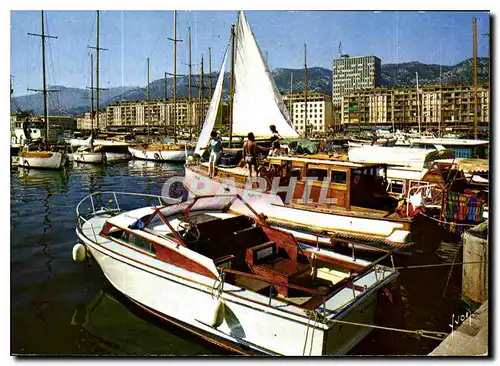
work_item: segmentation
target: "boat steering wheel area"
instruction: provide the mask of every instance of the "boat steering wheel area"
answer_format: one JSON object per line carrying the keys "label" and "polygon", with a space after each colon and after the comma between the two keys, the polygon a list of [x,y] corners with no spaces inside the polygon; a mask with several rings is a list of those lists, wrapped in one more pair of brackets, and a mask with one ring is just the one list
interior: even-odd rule
{"label": "boat steering wheel area", "polygon": [[200,238],[200,232],[198,227],[196,224],[185,219],[181,219],[177,227],[177,230],[186,244],[194,244],[198,242]]}

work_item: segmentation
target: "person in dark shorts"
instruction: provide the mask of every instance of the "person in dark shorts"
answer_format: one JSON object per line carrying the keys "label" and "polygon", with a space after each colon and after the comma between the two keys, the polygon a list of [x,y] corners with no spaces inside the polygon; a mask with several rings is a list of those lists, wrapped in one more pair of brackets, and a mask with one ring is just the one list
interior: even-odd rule
{"label": "person in dark shorts", "polygon": [[277,130],[275,125],[269,125],[272,134],[271,139],[271,144],[272,144],[269,156],[274,156],[279,155],[280,151],[280,141],[282,138]]}
{"label": "person in dark shorts", "polygon": [[249,172],[249,176],[252,177],[252,168],[253,166],[257,175],[257,147],[254,134],[251,131],[247,136],[248,139],[244,142],[243,147],[243,158],[246,166],[248,166]]}

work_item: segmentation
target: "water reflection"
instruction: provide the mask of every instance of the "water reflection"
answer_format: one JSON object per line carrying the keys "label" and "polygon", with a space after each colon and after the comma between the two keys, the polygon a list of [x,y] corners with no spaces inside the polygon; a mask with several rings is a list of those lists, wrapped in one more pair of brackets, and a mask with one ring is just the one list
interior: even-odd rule
{"label": "water reflection", "polygon": [[221,354],[222,350],[208,343],[201,341],[194,336],[157,319],[133,303],[113,288],[110,284],[106,282],[96,296],[89,300],[84,306],[80,305],[75,310],[71,319],[71,325],[80,328],[78,344],[92,349],[100,354],[109,355],[186,355]]}

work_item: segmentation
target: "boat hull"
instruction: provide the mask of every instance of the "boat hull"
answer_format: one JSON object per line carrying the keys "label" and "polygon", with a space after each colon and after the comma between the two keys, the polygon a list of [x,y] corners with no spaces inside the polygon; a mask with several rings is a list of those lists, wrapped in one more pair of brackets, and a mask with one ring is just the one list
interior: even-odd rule
{"label": "boat hull", "polygon": [[164,150],[159,149],[157,150],[150,150],[138,148],[130,147],[128,149],[131,154],[134,158],[139,159],[157,161],[161,161],[184,162],[187,156],[193,153],[192,149],[185,150],[184,148],[180,149]]}
{"label": "boat hull", "polygon": [[66,154],[58,152],[35,152],[29,153],[24,153],[19,157],[19,161],[18,166],[23,167],[29,168],[44,169],[61,169],[65,164],[67,159]]}
{"label": "boat hull", "polygon": [[[218,297],[213,293],[218,281],[144,255],[140,256],[137,252],[127,248],[110,246],[91,239],[92,232],[99,232],[100,228],[98,223],[92,231],[77,229],[77,235],[95,259],[109,282],[119,291],[155,314],[176,320],[177,325],[183,324],[188,326],[183,328],[197,334],[201,331],[205,334],[204,338],[217,344],[222,345],[217,339],[223,339],[243,348],[249,348],[263,354],[278,355],[312,355],[345,354],[370,332],[371,328],[337,323],[322,323],[313,319],[312,316],[294,306],[239,288],[230,284],[225,284]],[[373,324],[378,289],[393,278],[387,276],[385,281],[372,288],[350,305],[341,309],[335,319],[343,321]],[[216,325],[207,324],[216,301],[223,303],[222,320]],[[353,291],[346,289],[346,297]],[[90,236],[86,236],[83,232],[88,232]]]}
{"label": "boat hull", "polygon": [[99,152],[84,152],[80,153],[73,153],[73,161],[79,163],[100,164],[104,163],[103,153]]}
{"label": "boat hull", "polygon": [[106,162],[108,163],[124,161],[131,159],[131,154],[127,152],[128,153],[112,152],[105,152]]}

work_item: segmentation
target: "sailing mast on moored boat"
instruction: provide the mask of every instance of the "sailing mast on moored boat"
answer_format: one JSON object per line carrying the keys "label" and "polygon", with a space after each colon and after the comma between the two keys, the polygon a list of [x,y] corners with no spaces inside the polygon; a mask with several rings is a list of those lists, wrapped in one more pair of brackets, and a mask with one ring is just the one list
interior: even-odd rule
{"label": "sailing mast on moored boat", "polygon": [[[44,12],[42,9],[41,14],[41,34],[28,33],[28,35],[37,36],[41,37],[42,41],[42,77],[43,89],[28,89],[28,91],[34,91],[43,93],[44,114],[45,130],[45,135],[44,144],[46,149],[48,148],[49,132],[48,108],[47,101],[47,94],[49,91],[46,87],[46,73],[45,50],[45,38],[53,38],[57,39],[56,36],[45,35],[44,26]],[[55,90],[51,90],[50,92],[55,92]]]}

